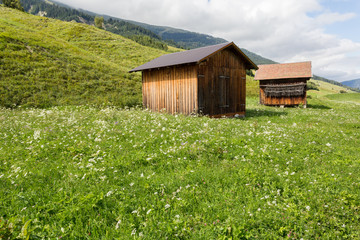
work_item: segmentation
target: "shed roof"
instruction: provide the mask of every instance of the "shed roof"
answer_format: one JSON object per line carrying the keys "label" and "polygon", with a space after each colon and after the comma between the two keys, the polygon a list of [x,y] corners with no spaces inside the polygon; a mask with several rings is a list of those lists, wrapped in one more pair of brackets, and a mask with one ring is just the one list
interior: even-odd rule
{"label": "shed roof", "polygon": [[224,43],[200,48],[164,55],[131,70],[128,72],[133,72],[145,70],[172,66],[177,65],[193,63],[199,63],[217,52],[229,47],[233,46],[240,55],[246,59],[247,65],[251,68],[258,69],[257,65],[252,62],[249,57],[242,52],[233,42]]}
{"label": "shed roof", "polygon": [[305,62],[290,63],[280,64],[258,65],[259,69],[256,72],[254,79],[255,80],[269,80],[273,79],[306,78],[312,78],[311,63],[312,62],[309,61]]}

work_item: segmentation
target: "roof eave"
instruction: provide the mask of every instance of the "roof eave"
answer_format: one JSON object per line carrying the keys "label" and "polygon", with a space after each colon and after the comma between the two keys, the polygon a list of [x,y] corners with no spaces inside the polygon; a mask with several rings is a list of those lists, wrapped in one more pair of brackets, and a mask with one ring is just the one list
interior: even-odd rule
{"label": "roof eave", "polygon": [[255,74],[254,81],[270,80],[277,80],[292,79],[305,79],[310,78],[308,79],[312,78],[312,76],[308,76],[292,77],[291,76],[280,78],[267,78],[257,79],[256,76]]}
{"label": "roof eave", "polygon": [[197,64],[197,62],[186,62],[188,63],[184,63],[172,65],[162,66],[150,68],[140,68],[138,67],[133,69],[129,71],[129,73],[138,72],[140,71],[151,70],[165,68],[169,68],[171,67],[184,65]]}

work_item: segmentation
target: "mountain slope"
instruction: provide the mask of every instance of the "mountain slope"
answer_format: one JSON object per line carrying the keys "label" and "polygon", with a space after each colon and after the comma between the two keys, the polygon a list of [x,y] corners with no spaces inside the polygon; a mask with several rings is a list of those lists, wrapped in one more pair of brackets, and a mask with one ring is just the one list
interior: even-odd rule
{"label": "mountain slope", "polygon": [[357,88],[360,89],[360,79],[353,79],[355,80],[346,81],[342,82],[342,84],[353,88]]}
{"label": "mountain slope", "polygon": [[45,107],[54,105],[103,104],[120,106],[141,104],[141,79],[140,74],[128,74],[127,71],[167,52],[143,46],[123,37],[83,24],[62,21],[30,15],[19,11],[0,6],[0,105],[8,107],[19,105],[38,107]]}
{"label": "mountain slope", "polygon": [[350,87],[350,86],[345,85],[342,83],[338,82],[334,80],[330,80],[316,75],[313,75],[313,79],[316,80],[332,84],[333,85],[341,87],[352,91],[359,92],[360,92],[360,89]]}

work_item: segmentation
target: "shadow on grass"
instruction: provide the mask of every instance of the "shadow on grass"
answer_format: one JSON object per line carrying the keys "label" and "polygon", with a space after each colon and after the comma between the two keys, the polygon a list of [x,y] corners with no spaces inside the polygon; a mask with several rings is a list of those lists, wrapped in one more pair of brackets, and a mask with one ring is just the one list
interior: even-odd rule
{"label": "shadow on grass", "polygon": [[331,107],[321,104],[309,104],[308,103],[307,108],[314,109],[331,109]]}
{"label": "shadow on grass", "polygon": [[285,112],[281,112],[268,110],[262,109],[247,109],[246,112],[246,117],[244,118],[252,118],[264,116],[276,116],[287,115],[287,113]]}

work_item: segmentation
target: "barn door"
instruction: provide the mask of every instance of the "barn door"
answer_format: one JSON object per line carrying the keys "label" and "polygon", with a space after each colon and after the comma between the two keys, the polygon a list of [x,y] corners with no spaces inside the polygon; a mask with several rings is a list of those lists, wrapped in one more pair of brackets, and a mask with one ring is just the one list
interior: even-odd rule
{"label": "barn door", "polygon": [[218,100],[220,111],[221,113],[225,113],[228,112],[230,101],[230,76],[220,75],[218,81]]}

